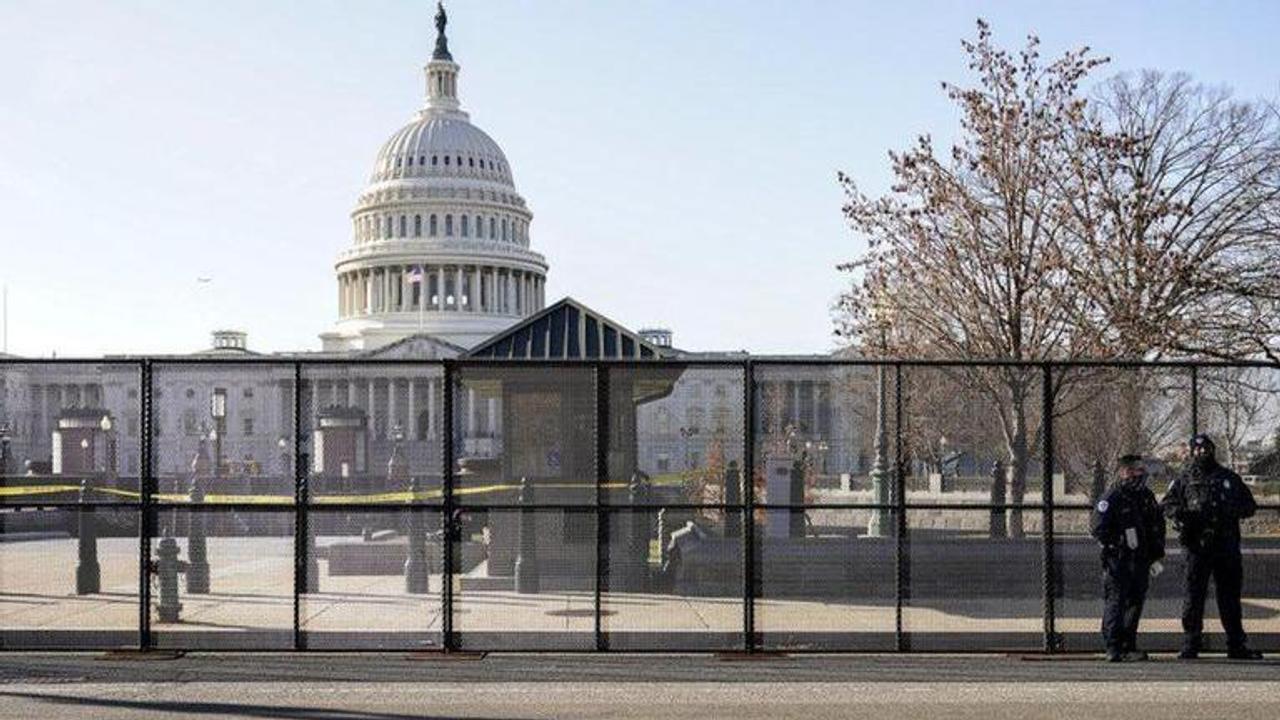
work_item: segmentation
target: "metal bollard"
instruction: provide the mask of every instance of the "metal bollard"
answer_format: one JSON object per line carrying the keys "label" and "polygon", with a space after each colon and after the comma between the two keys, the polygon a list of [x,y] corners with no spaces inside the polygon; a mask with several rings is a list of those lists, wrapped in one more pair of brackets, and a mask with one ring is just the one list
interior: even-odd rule
{"label": "metal bollard", "polygon": [[97,550],[97,524],[92,507],[87,505],[89,489],[87,479],[82,481],[79,492],[78,539],[78,564],[76,570],[76,595],[98,594],[101,589],[101,576]]}
{"label": "metal bollard", "polygon": [[991,502],[993,506],[990,512],[989,536],[993,538],[1005,537],[1007,533],[1006,509],[1002,507],[994,507],[1005,503],[1007,474],[1001,461],[997,459],[993,464],[991,477],[992,481],[991,496]]}
{"label": "metal bollard", "polygon": [[192,477],[189,488],[189,502],[193,506],[188,526],[188,564],[186,573],[187,591],[191,594],[208,594],[210,590],[210,571],[207,554],[206,525],[205,513],[199,507],[204,501],[205,495],[201,478],[197,473]]}
{"label": "metal bollard", "polygon": [[514,565],[515,587],[516,593],[535,594],[540,591],[540,583],[537,554],[536,525],[536,516],[531,508],[534,498],[534,490],[526,478],[522,478],[520,483],[519,502],[521,506],[519,519],[517,540],[518,554]]}
{"label": "metal bollard", "polygon": [[[410,594],[427,594],[429,590],[429,570],[426,552],[426,535],[421,512],[411,508],[409,512],[407,540],[407,555],[404,567],[405,584],[406,592]],[[409,502],[413,502],[421,492],[421,479],[413,476],[409,484],[410,497]]]}
{"label": "metal bollard", "polygon": [[159,601],[156,606],[159,622],[174,623],[179,622],[182,606],[179,601],[179,592],[178,575],[186,570],[187,564],[179,559],[180,550],[174,537],[164,537],[157,546],[155,569],[159,583]]}
{"label": "metal bollard", "polygon": [[648,513],[640,509],[649,503],[649,487],[646,476],[642,473],[637,473],[632,476],[629,486],[629,502],[631,506],[626,545],[627,549],[627,556],[624,567],[623,590],[637,592],[647,589],[647,580],[649,544],[649,530]]}
{"label": "metal bollard", "polygon": [[[723,479],[723,501],[726,506],[735,506],[740,504],[741,490],[740,472],[736,461],[730,461],[724,472]],[[741,533],[741,523],[731,521],[726,518],[724,533],[724,537],[738,537]]]}

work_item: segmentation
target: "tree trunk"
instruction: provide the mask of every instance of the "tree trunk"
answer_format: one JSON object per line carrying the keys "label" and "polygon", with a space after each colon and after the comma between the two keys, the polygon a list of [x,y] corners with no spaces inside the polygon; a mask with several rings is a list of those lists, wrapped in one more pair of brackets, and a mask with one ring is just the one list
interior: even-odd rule
{"label": "tree trunk", "polygon": [[[1024,501],[1026,487],[1028,446],[1027,441],[1027,421],[1024,394],[1019,387],[1013,394],[1013,422],[1012,431],[1008,447],[1010,462],[1008,502],[1012,505],[1021,505]],[[1009,538],[1020,538],[1024,537],[1023,514],[1020,508],[1010,508],[1007,513],[1008,519],[1007,533]]]}
{"label": "tree trunk", "polygon": [[1120,381],[1120,405],[1119,412],[1121,425],[1119,435],[1121,443],[1118,455],[1133,453],[1141,454],[1145,451],[1143,439],[1142,422],[1143,379],[1135,372],[1123,372]]}

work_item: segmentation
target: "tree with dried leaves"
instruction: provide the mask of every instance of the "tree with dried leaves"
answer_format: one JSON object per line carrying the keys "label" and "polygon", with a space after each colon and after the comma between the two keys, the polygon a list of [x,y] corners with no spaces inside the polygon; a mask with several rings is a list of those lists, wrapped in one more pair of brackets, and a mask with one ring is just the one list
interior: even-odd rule
{"label": "tree with dried leaves", "polygon": [[[1089,120],[1079,88],[1082,80],[1106,59],[1091,57],[1087,48],[1071,51],[1047,64],[1042,61],[1034,35],[1016,56],[996,47],[988,24],[979,20],[977,40],[962,43],[978,80],[976,87],[942,86],[961,112],[961,137],[946,156],[938,156],[928,135],[920,137],[913,149],[889,155],[896,181],[889,194],[875,199],[862,193],[851,178],[841,175],[848,199],[843,211],[854,229],[868,239],[869,250],[861,259],[840,267],[862,277],[838,304],[840,333],[869,353],[954,359],[1039,360],[1082,356],[1092,339],[1080,336],[1071,320],[1079,311],[1061,247],[1063,206],[1057,174],[1069,161],[1070,141],[1086,134]],[[1033,367],[1001,366],[954,371],[955,383],[985,395],[996,410],[1010,459],[1009,504],[1023,503],[1029,459],[1039,438],[1041,373]],[[1007,524],[1010,536],[1022,536],[1022,512],[1012,509]]]}
{"label": "tree with dried leaves", "polygon": [[[961,112],[961,135],[947,158],[937,156],[927,135],[906,152],[889,154],[896,181],[886,196],[870,198],[842,174],[848,200],[844,212],[852,227],[869,241],[866,254],[840,268],[855,275],[853,286],[837,305],[838,332],[863,353],[968,360],[1065,360],[1081,358],[1268,357],[1280,364],[1280,125],[1275,105],[1234,101],[1226,91],[1203,88],[1181,75],[1120,76],[1102,84],[1088,101],[1079,87],[1103,60],[1082,47],[1044,65],[1034,36],[1016,56],[995,47],[988,25],[979,20],[976,41],[962,43],[978,81],[973,87],[943,86]],[[952,373],[960,388],[981,390],[996,409],[1011,467],[1008,502],[1022,502],[1029,458],[1038,449],[1041,375],[1027,368],[993,367]],[[1108,393],[1097,390],[1087,371],[1055,372],[1048,390],[1057,416],[1081,408],[1111,414],[1125,452],[1149,446],[1143,409],[1154,391],[1132,372]],[[1009,535],[1021,535],[1020,513],[1010,512]]]}

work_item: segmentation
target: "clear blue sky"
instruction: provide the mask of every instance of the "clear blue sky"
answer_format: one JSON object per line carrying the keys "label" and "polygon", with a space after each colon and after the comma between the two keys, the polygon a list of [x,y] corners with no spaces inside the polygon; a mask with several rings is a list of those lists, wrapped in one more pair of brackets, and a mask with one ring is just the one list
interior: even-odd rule
{"label": "clear blue sky", "polygon": [[[841,2],[456,0],[450,4],[450,47],[463,68],[460,91],[473,120],[502,144],[535,216],[531,238],[552,264],[547,297],[572,296],[630,326],[668,324],[682,348],[815,353],[833,348],[829,306],[846,281],[833,267],[861,249],[842,221],[836,171],[844,168],[872,190],[887,184],[885,153],[925,130],[946,138],[957,121],[937,82],[966,79],[959,41],[983,15],[1005,45],[1018,46],[1028,31],[1041,35],[1047,54],[1084,43],[1113,58],[1109,72],[1149,67],[1188,71],[1205,82],[1230,85],[1242,96],[1275,96],[1280,86],[1276,47],[1280,2]],[[213,325],[244,328],[257,350],[311,349],[336,316],[332,261],[350,241],[348,216],[380,144],[421,105],[422,66],[431,48],[433,3],[422,0],[216,0],[2,0],[0,6],[0,280],[10,287],[10,352],[32,355],[187,351],[205,347]]]}

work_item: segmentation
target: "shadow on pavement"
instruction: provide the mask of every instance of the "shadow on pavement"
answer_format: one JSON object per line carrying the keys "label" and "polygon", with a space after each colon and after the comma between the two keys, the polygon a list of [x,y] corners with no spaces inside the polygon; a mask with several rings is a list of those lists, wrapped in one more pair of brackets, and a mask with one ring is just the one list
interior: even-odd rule
{"label": "shadow on pavement", "polygon": [[392,714],[338,709],[205,702],[126,700],[76,695],[5,692],[0,691],[0,698],[19,700],[62,706],[156,712],[179,713],[187,717],[220,716],[258,718],[277,720],[444,720],[447,716]]}

